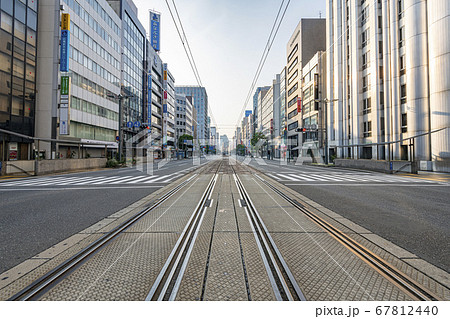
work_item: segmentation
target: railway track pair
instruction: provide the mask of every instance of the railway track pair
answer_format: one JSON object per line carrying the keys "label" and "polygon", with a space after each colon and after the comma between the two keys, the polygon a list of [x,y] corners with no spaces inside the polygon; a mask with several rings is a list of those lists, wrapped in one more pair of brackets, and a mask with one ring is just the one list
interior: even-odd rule
{"label": "railway track pair", "polygon": [[[207,168],[205,172],[213,174],[195,209],[148,294],[145,300],[175,300],[179,288],[197,237],[205,212],[211,205],[211,197],[218,178],[218,173],[224,164],[220,162]],[[277,300],[306,300],[304,295],[272,238],[236,171],[232,167],[234,180],[241,198],[241,203],[247,215],[255,239],[275,296]],[[438,300],[439,298],[397,270],[389,264],[330,224],[313,213],[279,189],[263,178],[255,174],[259,181],[307,216],[357,256],[415,300]],[[137,214],[72,257],[9,299],[10,300],[34,300],[38,298],[89,258],[99,251],[129,227],[161,205],[192,181],[197,175],[193,175],[160,198],[155,204]]]}

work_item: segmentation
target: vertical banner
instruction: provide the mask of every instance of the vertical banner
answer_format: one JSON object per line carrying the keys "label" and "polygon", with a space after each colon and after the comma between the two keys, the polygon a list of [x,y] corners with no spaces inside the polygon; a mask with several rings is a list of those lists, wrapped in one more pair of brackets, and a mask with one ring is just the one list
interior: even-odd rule
{"label": "vertical banner", "polygon": [[148,131],[149,134],[151,131],[151,127],[152,119],[151,121],[152,113],[152,91],[152,76],[150,71],[148,74],[148,78],[147,97],[148,102],[147,107],[147,113],[148,111],[147,121],[148,125],[150,128]]}
{"label": "vertical banner", "polygon": [[151,45],[154,49],[156,51],[160,51],[160,14],[155,12],[150,11],[150,25],[151,35],[150,33],[151,39]]}
{"label": "vertical banner", "polygon": [[297,100],[297,112],[300,113],[301,113],[302,105],[302,101],[301,97],[298,97]]}
{"label": "vertical banner", "polygon": [[60,57],[60,71],[63,72],[68,72],[69,70],[69,55],[70,33],[70,14],[63,13],[61,16],[61,34]]}
{"label": "vertical banner", "polygon": [[59,115],[59,135],[70,135],[70,84],[71,84],[69,76],[61,76],[60,102]]}

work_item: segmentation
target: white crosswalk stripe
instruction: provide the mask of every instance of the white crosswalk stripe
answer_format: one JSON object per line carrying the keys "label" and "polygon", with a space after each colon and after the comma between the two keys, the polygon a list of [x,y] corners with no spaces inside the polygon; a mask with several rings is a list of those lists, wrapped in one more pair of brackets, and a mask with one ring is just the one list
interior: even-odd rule
{"label": "white crosswalk stripe", "polygon": [[358,175],[354,173],[350,174],[340,173],[342,174],[331,174],[305,173],[299,173],[295,174],[290,172],[288,173],[271,173],[267,175],[279,181],[289,183],[295,182],[306,183],[311,183],[311,184],[323,182],[330,183],[360,183],[358,182],[370,183],[435,183],[434,182],[421,179],[415,179],[411,178],[387,175],[376,175],[364,174]]}
{"label": "white crosswalk stripe", "polygon": [[143,184],[160,183],[168,183],[183,175],[183,172],[176,172],[176,173],[165,175],[150,175],[128,176],[109,176],[77,177],[47,177],[37,178],[18,180],[0,183],[0,189],[4,188],[23,187],[33,187],[66,186],[79,186],[102,185],[108,186],[109,185],[121,185],[125,184],[132,188],[133,185],[143,183]]}

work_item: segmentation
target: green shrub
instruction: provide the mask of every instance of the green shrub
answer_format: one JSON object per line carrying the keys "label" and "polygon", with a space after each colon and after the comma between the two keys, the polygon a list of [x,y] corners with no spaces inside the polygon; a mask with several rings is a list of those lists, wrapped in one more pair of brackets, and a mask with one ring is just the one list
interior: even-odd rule
{"label": "green shrub", "polygon": [[111,168],[115,168],[119,166],[119,162],[114,158],[110,159],[108,159],[106,163],[106,167]]}

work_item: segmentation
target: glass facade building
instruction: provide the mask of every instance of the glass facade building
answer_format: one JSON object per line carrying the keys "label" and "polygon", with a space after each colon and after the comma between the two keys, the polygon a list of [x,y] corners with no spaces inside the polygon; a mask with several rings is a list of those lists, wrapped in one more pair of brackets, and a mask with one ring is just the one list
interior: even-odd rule
{"label": "glass facade building", "polygon": [[[0,128],[30,136],[34,136],[35,108],[36,85],[37,37],[38,10],[37,1],[27,0],[0,0]],[[30,159],[32,156],[30,140],[0,133],[0,139],[5,139],[5,148],[1,142],[0,149],[1,160],[7,160]]]}
{"label": "glass facade building", "polygon": [[195,121],[197,122],[197,135],[198,139],[204,139],[204,142],[201,142],[201,145],[206,145],[207,141],[209,140],[207,123],[208,111],[208,98],[205,87],[195,86],[176,86],[175,90],[177,94],[183,94],[187,96],[192,96],[194,101],[194,106],[196,110],[197,114]]}

